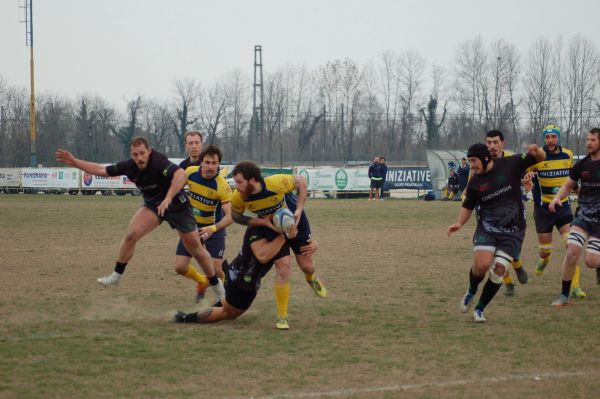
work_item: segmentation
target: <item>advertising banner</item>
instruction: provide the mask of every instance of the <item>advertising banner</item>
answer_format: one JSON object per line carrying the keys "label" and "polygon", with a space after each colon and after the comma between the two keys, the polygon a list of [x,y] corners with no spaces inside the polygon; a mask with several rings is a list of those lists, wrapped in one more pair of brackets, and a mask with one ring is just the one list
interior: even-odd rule
{"label": "advertising banner", "polygon": [[11,187],[18,188],[20,185],[20,176],[21,170],[18,168],[0,168],[0,187]]}
{"label": "advertising banner", "polygon": [[415,189],[432,190],[430,169],[426,167],[389,167],[384,188],[385,190],[394,189]]}
{"label": "advertising banner", "polygon": [[[307,179],[308,190],[315,191],[368,191],[370,188],[370,181],[367,167],[351,168],[327,168],[312,168],[300,169],[298,173]],[[392,167],[388,169],[385,189],[431,189],[431,181],[429,169],[425,167]]]}
{"label": "advertising banner", "polygon": [[105,177],[92,175],[81,171],[81,190],[90,189],[135,189],[136,187],[134,183],[132,182],[125,176]]}
{"label": "advertising banner", "polygon": [[75,189],[79,188],[79,170],[75,168],[21,168],[21,182],[23,188],[52,188]]}

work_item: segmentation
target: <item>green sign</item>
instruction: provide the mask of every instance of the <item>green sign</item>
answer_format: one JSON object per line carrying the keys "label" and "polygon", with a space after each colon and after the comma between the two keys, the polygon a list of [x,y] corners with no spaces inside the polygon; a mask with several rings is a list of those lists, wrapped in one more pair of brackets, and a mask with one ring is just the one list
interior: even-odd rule
{"label": "green sign", "polygon": [[348,183],[348,176],[345,170],[343,169],[338,169],[335,176],[335,183],[338,189],[342,190],[345,189]]}

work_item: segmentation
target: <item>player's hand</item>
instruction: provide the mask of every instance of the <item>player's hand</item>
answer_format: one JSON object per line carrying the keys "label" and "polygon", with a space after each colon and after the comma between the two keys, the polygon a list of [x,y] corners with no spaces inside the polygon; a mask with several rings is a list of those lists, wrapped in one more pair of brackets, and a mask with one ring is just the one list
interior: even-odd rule
{"label": "player's hand", "polygon": [[295,227],[297,227],[300,221],[301,216],[303,211],[302,208],[297,208],[294,213],[295,223]]}
{"label": "player's hand", "polygon": [[561,202],[558,198],[552,198],[554,199],[550,202],[549,207],[550,212],[555,213],[556,211],[556,206],[562,207],[563,206]]}
{"label": "player's hand", "polygon": [[298,230],[296,226],[294,226],[291,230],[291,231],[285,234],[285,237],[288,239],[292,239],[296,238],[297,234],[298,234]]}
{"label": "player's hand", "polygon": [[199,231],[199,236],[202,241],[206,241],[209,238],[214,234],[212,230],[211,230],[209,226],[208,226],[200,228]]}
{"label": "player's hand", "polygon": [[171,199],[167,198],[165,198],[160,204],[157,208],[157,212],[160,217],[163,217],[165,212],[169,207],[171,203]]}
{"label": "player's hand", "polygon": [[536,155],[539,148],[537,144],[531,144],[527,145],[527,151],[531,156],[535,156]]}
{"label": "player's hand", "polygon": [[318,249],[318,245],[316,241],[311,239],[312,240],[308,241],[307,245],[301,246],[300,249],[301,254],[309,258],[311,258],[317,250]]}
{"label": "player's hand", "polygon": [[76,158],[67,150],[62,149],[58,149],[55,154],[56,160],[60,162],[70,166],[74,166],[75,164],[75,160]]}
{"label": "player's hand", "polygon": [[447,235],[450,237],[452,233],[453,233],[459,230],[462,226],[460,223],[455,223],[448,227],[447,231]]}

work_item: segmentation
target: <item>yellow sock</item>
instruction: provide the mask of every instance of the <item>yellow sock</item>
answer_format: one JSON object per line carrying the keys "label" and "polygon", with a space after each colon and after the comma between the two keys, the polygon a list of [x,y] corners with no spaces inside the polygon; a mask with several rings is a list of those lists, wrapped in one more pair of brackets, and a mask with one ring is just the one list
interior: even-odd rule
{"label": "yellow sock", "polygon": [[512,261],[512,265],[513,269],[517,270],[518,269],[522,267],[522,261],[520,259],[516,259]]}
{"label": "yellow sock", "polygon": [[510,274],[509,273],[505,273],[505,275],[503,279],[505,285],[513,284],[513,280]]}
{"label": "yellow sock", "polygon": [[207,284],[208,281],[206,277],[198,272],[196,268],[191,264],[189,264],[187,274],[186,272],[185,277],[191,279],[200,284],[203,285]]}
{"label": "yellow sock", "polygon": [[274,293],[276,302],[277,314],[277,318],[287,318],[288,312],[288,305],[290,288],[290,284],[288,283],[281,285],[276,283],[274,286]]}
{"label": "yellow sock", "polygon": [[309,273],[311,274],[305,273],[305,278],[307,282],[312,282],[314,279],[314,273]]}
{"label": "yellow sock", "polygon": [[575,270],[575,272],[572,279],[571,285],[571,289],[578,288],[580,287],[579,282],[580,278],[580,269],[579,265],[576,265]]}

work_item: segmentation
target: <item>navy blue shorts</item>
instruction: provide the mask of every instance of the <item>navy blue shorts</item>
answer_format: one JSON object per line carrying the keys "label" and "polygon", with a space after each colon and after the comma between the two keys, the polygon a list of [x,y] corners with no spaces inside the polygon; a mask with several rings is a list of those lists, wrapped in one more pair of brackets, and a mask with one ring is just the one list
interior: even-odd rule
{"label": "navy blue shorts", "polygon": [[[298,232],[297,236],[293,239],[288,239],[288,244],[295,254],[300,254],[300,247],[307,245],[311,238],[311,231],[309,221],[304,210],[301,215],[300,221],[298,225]],[[296,209],[296,199],[295,195],[291,194],[286,194],[285,197],[286,205],[291,212],[294,213]]]}
{"label": "navy blue shorts", "polygon": [[[211,237],[204,241],[201,241],[213,259],[223,259],[224,255],[225,245],[225,230],[219,230],[211,235]],[[191,257],[191,256],[185,247],[181,239],[180,239],[178,243],[176,251],[176,255],[182,256]]]}
{"label": "navy blue shorts", "polygon": [[476,229],[473,238],[473,243],[475,251],[480,250],[495,252],[499,250],[503,251],[514,259],[519,259],[523,241],[525,236],[525,232],[495,233],[491,233],[480,229]]}
{"label": "navy blue shorts", "polygon": [[193,231],[196,227],[196,221],[193,215],[191,207],[189,204],[180,209],[174,211],[167,209],[162,217],[158,215],[157,207],[149,203],[145,202],[142,206],[149,209],[158,216],[161,224],[165,220],[168,222],[171,228],[186,233]]}
{"label": "navy blue shorts", "polygon": [[571,224],[573,220],[573,214],[569,203],[563,203],[562,207],[556,207],[556,212],[550,212],[548,206],[541,206],[536,204],[534,207],[534,217],[537,233],[552,233],[554,225],[558,230],[565,225]]}

